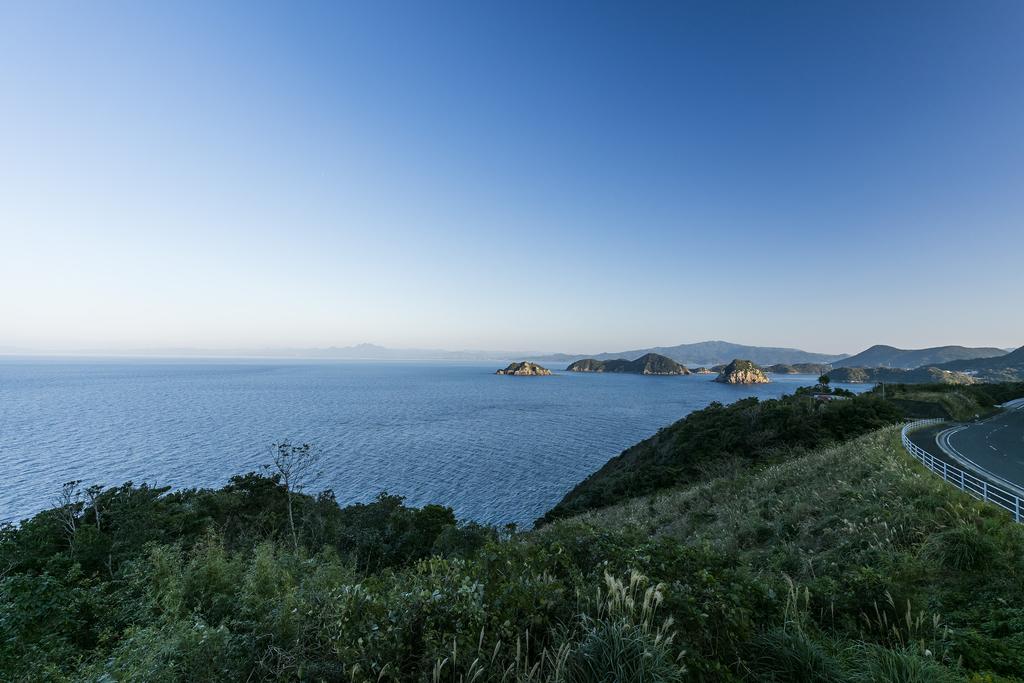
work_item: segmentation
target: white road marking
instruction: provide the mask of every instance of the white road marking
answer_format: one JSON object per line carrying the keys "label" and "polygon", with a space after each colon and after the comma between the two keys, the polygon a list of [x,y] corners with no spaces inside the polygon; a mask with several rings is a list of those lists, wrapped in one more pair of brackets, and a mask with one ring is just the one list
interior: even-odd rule
{"label": "white road marking", "polygon": [[[980,466],[965,456],[953,446],[951,440],[953,436],[969,427],[971,425],[965,424],[943,430],[935,435],[936,444],[944,453],[959,463],[992,480],[1002,484],[1017,495],[1024,497],[1024,488]],[[1024,461],[1018,461],[1020,464],[1024,465]]]}

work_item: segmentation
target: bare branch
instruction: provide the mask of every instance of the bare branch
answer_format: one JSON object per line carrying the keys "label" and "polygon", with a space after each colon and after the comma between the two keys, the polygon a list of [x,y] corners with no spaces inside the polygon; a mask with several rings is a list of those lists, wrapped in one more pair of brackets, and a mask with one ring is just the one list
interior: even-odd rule
{"label": "bare branch", "polygon": [[302,492],[317,481],[322,473],[319,466],[320,460],[320,453],[316,451],[308,444],[294,445],[289,442],[274,443],[272,454],[272,468],[277,472],[286,491],[289,525],[294,549],[298,551],[298,541],[294,518],[293,502],[294,494]]}

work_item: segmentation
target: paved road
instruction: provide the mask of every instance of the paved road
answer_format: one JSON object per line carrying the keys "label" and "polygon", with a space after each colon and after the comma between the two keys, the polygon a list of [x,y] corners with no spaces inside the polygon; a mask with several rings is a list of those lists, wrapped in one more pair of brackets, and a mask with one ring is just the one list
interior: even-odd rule
{"label": "paved road", "polygon": [[1006,410],[984,421],[958,425],[932,434],[938,446],[945,454],[963,462],[970,468],[987,472],[1019,489],[1024,489],[1024,398],[1005,404]]}

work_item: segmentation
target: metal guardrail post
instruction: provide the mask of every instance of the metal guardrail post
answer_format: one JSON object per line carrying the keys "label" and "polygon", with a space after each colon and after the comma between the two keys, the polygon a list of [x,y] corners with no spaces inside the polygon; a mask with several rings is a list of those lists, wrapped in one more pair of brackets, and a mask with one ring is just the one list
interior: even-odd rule
{"label": "metal guardrail post", "polygon": [[988,484],[986,480],[982,480],[982,486],[983,500],[987,502],[988,500]]}

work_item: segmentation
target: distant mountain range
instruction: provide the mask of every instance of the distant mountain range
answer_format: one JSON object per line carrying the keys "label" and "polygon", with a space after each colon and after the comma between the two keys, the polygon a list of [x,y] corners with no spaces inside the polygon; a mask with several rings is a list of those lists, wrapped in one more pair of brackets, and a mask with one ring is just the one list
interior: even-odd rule
{"label": "distant mountain range", "polygon": [[453,351],[437,349],[407,348],[390,348],[374,344],[364,343],[351,346],[339,347],[335,346],[310,348],[306,347],[220,348],[175,347],[140,349],[114,349],[98,351],[92,349],[49,351],[36,351],[16,348],[0,349],[0,353],[14,355],[106,356],[119,357],[229,358],[317,359],[403,361],[432,360],[469,361],[506,361],[528,357],[537,353],[472,350]]}
{"label": "distant mountain range", "polygon": [[[154,350],[126,350],[108,355],[143,356],[286,358],[399,361],[441,360],[458,361],[517,361],[528,360],[539,363],[566,364],[588,358],[599,360],[623,359],[632,361],[652,352],[665,356],[679,363],[694,366],[710,366],[728,363],[735,358],[747,358],[760,365],[810,363],[829,363],[847,356],[813,353],[791,348],[749,346],[722,341],[707,341],[691,344],[595,354],[575,354],[522,351],[448,350],[416,348],[391,348],[369,343],[340,347],[236,349],[187,349],[173,348]],[[92,355],[84,352],[80,355]]]}
{"label": "distant mountain range", "polygon": [[554,354],[543,356],[529,357],[532,361],[552,363],[571,362],[588,358],[598,360],[612,360],[617,359],[634,360],[651,353],[668,357],[677,362],[689,366],[713,366],[727,363],[736,358],[748,359],[759,365],[814,363],[828,364],[846,358],[846,354],[834,355],[808,352],[793,348],[767,347],[750,346],[721,341],[707,341],[666,347],[655,347],[617,352],[608,352],[597,354]]}
{"label": "distant mountain range", "polygon": [[1010,381],[1024,381],[1024,345],[1011,353],[995,357],[955,360],[937,365],[938,369],[971,374],[981,381],[991,382]]}
{"label": "distant mountain range", "polygon": [[[619,359],[634,361],[648,354],[659,354],[691,368],[723,366],[736,358],[748,359],[772,372],[784,374],[794,372],[819,374],[833,368],[882,368],[906,370],[931,367],[970,374],[981,381],[1024,381],[1024,351],[1020,348],[1011,352],[995,347],[970,348],[959,346],[947,346],[908,350],[879,344],[853,356],[813,353],[794,348],[750,346],[721,341],[705,341],[696,343],[595,354],[578,354],[468,350],[455,351],[417,348],[399,349],[366,343],[342,347],[238,349],[214,349],[178,348],[112,351],[100,355],[142,357],[225,358],[286,358],[397,361],[450,361],[503,362],[528,360],[540,363],[566,364],[585,359],[603,361]],[[935,373],[918,373],[914,375],[903,374],[899,379],[873,375],[862,380],[918,382],[938,379]],[[34,355],[30,350],[0,347],[0,354]],[[57,355],[92,356],[97,352],[84,350],[76,353],[66,351]]]}
{"label": "distant mountain range", "polygon": [[447,351],[448,350],[411,348],[403,349],[395,349],[367,343],[344,347],[330,347],[314,349],[301,349],[291,350],[291,355],[313,358],[359,360],[460,360],[464,361],[481,360],[510,360],[523,355],[514,353],[473,350]]}
{"label": "distant mountain range", "polygon": [[860,368],[883,368],[912,369],[927,366],[934,366],[953,361],[1004,356],[1007,352],[1002,349],[991,347],[972,348],[960,346],[946,346],[908,350],[885,345],[875,345],[862,352],[833,363],[837,367]]}

